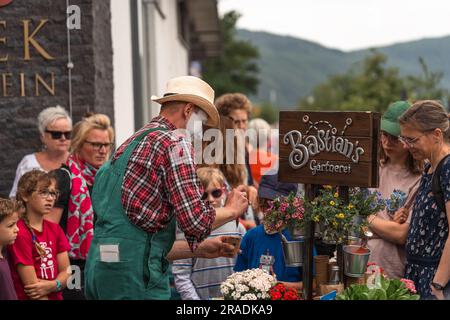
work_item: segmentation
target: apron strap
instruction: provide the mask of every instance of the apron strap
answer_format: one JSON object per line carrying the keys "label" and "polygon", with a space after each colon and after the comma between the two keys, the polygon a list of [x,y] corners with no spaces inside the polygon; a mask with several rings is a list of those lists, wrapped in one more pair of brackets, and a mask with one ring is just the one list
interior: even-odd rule
{"label": "apron strap", "polygon": [[111,162],[111,166],[120,170],[121,169],[125,169],[131,156],[131,155],[138,143],[140,143],[149,133],[157,131],[169,131],[165,128],[161,127],[156,127],[158,128],[153,128],[146,130],[131,141],[121,155],[113,162]]}

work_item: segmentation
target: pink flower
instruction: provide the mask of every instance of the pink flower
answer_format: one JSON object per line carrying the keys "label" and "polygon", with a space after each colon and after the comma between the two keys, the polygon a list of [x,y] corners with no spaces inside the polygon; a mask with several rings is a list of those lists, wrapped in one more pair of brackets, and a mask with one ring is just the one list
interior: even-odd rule
{"label": "pink flower", "polygon": [[404,279],[400,279],[400,281],[404,283],[406,288],[412,293],[417,293],[416,289],[415,288],[414,282],[412,280],[406,279],[402,278]]}

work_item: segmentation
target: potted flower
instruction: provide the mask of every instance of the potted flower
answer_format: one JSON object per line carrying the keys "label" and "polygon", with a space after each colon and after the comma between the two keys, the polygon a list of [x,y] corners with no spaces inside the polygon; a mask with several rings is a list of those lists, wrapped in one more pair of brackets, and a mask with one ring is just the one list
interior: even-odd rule
{"label": "potted flower", "polygon": [[308,216],[314,223],[319,223],[323,241],[329,243],[336,243],[334,244],[344,243],[351,228],[352,224],[351,225],[353,211],[346,205],[333,188],[327,188],[320,190],[320,195],[312,201],[306,204]]}
{"label": "potted flower", "polygon": [[305,215],[304,200],[291,192],[287,197],[278,197],[269,203],[269,207],[264,216],[264,224],[267,230],[281,232],[284,228],[288,228],[291,237],[296,238],[304,236],[304,227],[306,219]]}
{"label": "potted flower", "polygon": [[352,221],[352,229],[351,236],[359,238],[362,233],[363,235],[364,230],[367,226],[367,217],[372,214],[375,214],[385,208],[385,202],[380,193],[375,191],[371,191],[365,188],[351,188],[350,191],[349,203],[348,207],[349,213],[353,216]]}
{"label": "potted flower", "polygon": [[289,288],[287,287],[282,283],[278,283],[270,289],[269,293],[271,297],[271,300],[303,300],[297,290],[293,288]]}
{"label": "potted flower", "polygon": [[392,217],[393,217],[396,211],[401,208],[405,204],[406,198],[406,193],[401,190],[399,190],[395,189],[388,199],[385,200],[386,208],[388,214]]}
{"label": "potted flower", "polygon": [[225,300],[271,300],[270,290],[276,283],[275,277],[260,269],[250,269],[240,272],[232,273],[221,285],[221,292],[223,295]]}

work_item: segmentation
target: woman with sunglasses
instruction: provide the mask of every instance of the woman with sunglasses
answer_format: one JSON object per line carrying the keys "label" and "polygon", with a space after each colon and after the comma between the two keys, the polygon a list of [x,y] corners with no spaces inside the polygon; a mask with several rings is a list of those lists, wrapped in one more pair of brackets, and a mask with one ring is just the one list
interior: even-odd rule
{"label": "woman with sunglasses", "polygon": [[[449,233],[450,211],[450,155],[450,125],[448,116],[444,108],[439,102],[431,100],[418,101],[400,117],[399,121],[401,126],[401,139],[408,148],[415,159],[428,160],[423,173],[415,203],[413,209],[411,221],[406,243],[406,251],[407,261],[405,274],[407,278],[414,281],[416,288],[422,299],[450,299],[450,242]],[[441,195],[433,193],[432,183],[434,174],[437,174]]]}
{"label": "woman with sunglasses", "polygon": [[18,182],[23,174],[34,169],[39,169],[46,172],[59,168],[61,164],[65,163],[69,154],[69,149],[72,127],[72,121],[66,110],[59,106],[47,108],[40,112],[37,119],[40,137],[43,147],[42,151],[26,155],[18,165],[14,182],[9,197],[14,198],[16,194]]}
{"label": "woman with sunglasses", "polygon": [[[84,268],[93,235],[93,229],[95,218],[95,214],[92,207],[91,194],[97,170],[108,160],[112,149],[114,137],[114,131],[111,125],[109,117],[103,114],[95,114],[85,117],[74,126],[69,156],[65,164],[55,171],[57,182],[57,189],[61,192],[51,213],[47,218],[53,222],[59,223],[66,233],[71,247],[69,254],[71,265],[76,265],[80,268],[82,279],[82,288],[84,284]],[[84,299],[83,290],[74,289],[63,291],[64,299]]]}
{"label": "woman with sunglasses", "polygon": [[391,104],[383,115],[381,122],[381,158],[379,171],[380,181],[378,190],[384,199],[389,199],[395,189],[404,192],[408,208],[403,207],[394,209],[392,211],[384,210],[374,215],[369,217],[370,227],[375,235],[367,242],[371,252],[370,261],[375,263],[384,269],[384,273],[390,278],[403,278],[406,264],[405,243],[410,221],[411,206],[409,204],[413,201],[421,175],[422,167],[421,161],[414,160],[408,149],[399,141],[400,131],[400,125],[398,119],[411,105],[405,101],[398,101]]}

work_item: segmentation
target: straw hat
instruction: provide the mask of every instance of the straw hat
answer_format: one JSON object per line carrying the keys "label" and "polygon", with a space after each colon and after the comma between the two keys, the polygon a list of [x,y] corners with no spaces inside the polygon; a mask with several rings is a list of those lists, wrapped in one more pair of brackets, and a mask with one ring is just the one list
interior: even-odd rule
{"label": "straw hat", "polygon": [[189,102],[194,104],[204,111],[208,116],[207,126],[218,128],[219,126],[219,115],[217,109],[214,104],[214,90],[204,81],[199,78],[192,76],[182,76],[171,79],[167,82],[166,91],[162,97],[152,96],[151,100],[161,104],[171,101],[176,101]]}

